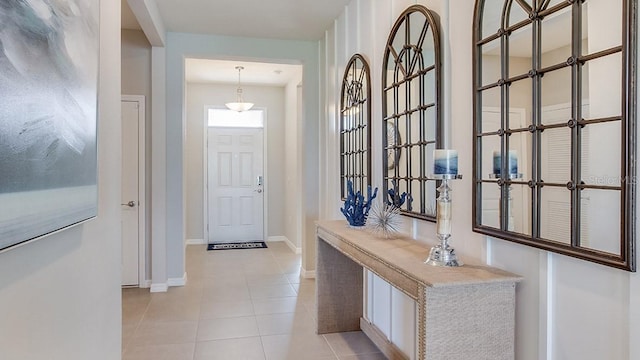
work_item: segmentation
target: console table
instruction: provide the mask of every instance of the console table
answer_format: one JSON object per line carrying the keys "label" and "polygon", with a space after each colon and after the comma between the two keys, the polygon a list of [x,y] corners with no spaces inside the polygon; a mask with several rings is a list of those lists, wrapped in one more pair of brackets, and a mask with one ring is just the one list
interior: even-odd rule
{"label": "console table", "polygon": [[401,235],[393,239],[382,239],[365,230],[350,228],[345,221],[319,221],[317,225],[317,265],[316,274],[317,334],[363,330],[389,358],[403,356],[388,342],[377,328],[363,319],[363,268],[374,273],[413,299],[417,305],[417,352],[419,360],[457,359],[492,359],[514,359],[515,297],[515,287],[521,277],[492,267],[466,264],[461,267],[437,267],[424,264],[429,252],[430,246]]}

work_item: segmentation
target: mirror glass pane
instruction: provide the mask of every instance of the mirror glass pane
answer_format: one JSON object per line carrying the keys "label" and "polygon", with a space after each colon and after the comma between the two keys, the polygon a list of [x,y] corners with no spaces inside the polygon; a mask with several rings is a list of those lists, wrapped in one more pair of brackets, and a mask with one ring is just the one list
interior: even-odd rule
{"label": "mirror glass pane", "polygon": [[545,73],[541,80],[542,95],[541,122],[546,125],[563,123],[561,124],[565,124],[572,119],[572,105],[571,98],[572,94],[571,83],[571,67],[565,67],[557,70]]}
{"label": "mirror glass pane", "polygon": [[[423,111],[425,124],[425,136],[424,140],[430,142],[435,142],[437,137],[436,132],[436,123],[437,123],[435,110],[434,106]],[[432,150],[430,153],[432,154]]]}
{"label": "mirror glass pane", "polygon": [[556,187],[546,186],[541,189],[540,204],[540,236],[544,239],[567,244],[571,244],[571,192],[565,188],[561,187]]}
{"label": "mirror glass pane", "polygon": [[[521,6],[521,4],[517,1],[511,1],[511,7],[509,13],[509,19],[508,23],[510,27],[523,21],[529,19],[529,15],[528,10]],[[529,8],[532,8],[531,1],[522,1],[528,4]]]}
{"label": "mirror glass pane", "polygon": [[496,34],[501,27],[502,10],[503,8],[504,0],[485,0],[484,4],[484,8],[482,12],[482,21],[480,38],[485,38],[494,34]]}
{"label": "mirror glass pane", "polygon": [[508,69],[508,74],[509,78],[519,75],[526,74],[532,69],[532,41],[533,37],[532,30],[532,23],[515,31],[508,36],[508,54],[509,58]]}
{"label": "mirror glass pane", "polygon": [[395,58],[394,58],[392,53],[389,53],[389,58],[387,62],[384,70],[386,79],[384,84],[385,88],[389,88],[394,82],[395,64]]}
{"label": "mirror glass pane", "polygon": [[[412,207],[411,210],[417,212],[424,213],[424,208],[425,204],[423,203],[423,199],[420,197],[416,197],[411,204]],[[424,190],[421,186],[421,182],[418,180],[412,180],[409,182],[410,188],[410,193],[415,194],[420,193]]]}
{"label": "mirror glass pane", "polygon": [[531,208],[532,204],[531,195],[532,191],[527,185],[517,184],[512,184],[508,189],[509,198],[508,203],[508,225],[507,230],[528,235],[531,235]]}
{"label": "mirror glass pane", "polygon": [[620,199],[621,195],[620,191],[588,189],[584,189],[581,193],[581,222],[580,246],[614,254],[620,254],[620,226],[621,222],[620,215]]}
{"label": "mirror glass pane", "polygon": [[481,166],[482,172],[480,177],[484,180],[489,180],[494,178],[494,160],[494,156],[500,153],[501,145],[501,137],[496,135],[492,135],[488,136],[482,136],[481,139],[482,143]]}
{"label": "mirror glass pane", "polygon": [[500,186],[496,183],[490,183],[481,183],[480,187],[481,205],[482,203],[480,218],[481,216],[481,225],[500,229],[500,197],[501,199],[500,190]]}
{"label": "mirror glass pane", "polygon": [[567,7],[548,15],[542,20],[541,41],[541,64],[542,68],[565,62],[572,54],[572,7]]}
{"label": "mirror glass pane", "polygon": [[484,133],[498,131],[501,127],[501,88],[497,86],[482,91],[480,97],[480,104],[482,111],[482,120],[480,124],[480,132]]}
{"label": "mirror glass pane", "polygon": [[480,60],[482,69],[481,76],[483,86],[489,84],[495,83],[502,78],[501,69],[501,46],[499,38],[482,46],[480,51],[482,55]]}
{"label": "mirror glass pane", "polygon": [[[509,141],[509,169],[510,173],[519,174],[518,178],[522,180],[527,181],[532,178],[531,170],[530,151],[532,144],[532,134],[528,132],[518,132],[510,135],[508,139]],[[516,169],[517,167],[517,171],[513,171]]]}
{"label": "mirror glass pane", "polygon": [[399,26],[397,31],[396,32],[392,42],[391,45],[396,54],[396,55],[401,56],[401,54],[405,54],[403,53],[403,49],[406,39],[405,35],[406,33],[406,22],[402,22]]}
{"label": "mirror glass pane", "polygon": [[589,0],[582,4],[583,12],[582,37],[585,43],[582,47],[582,54],[592,54],[621,45],[622,43],[622,30],[623,0]]}
{"label": "mirror glass pane", "polygon": [[[423,80],[424,84],[423,89],[423,100],[422,104],[427,105],[434,104],[436,99],[436,82],[435,78],[436,74],[435,70],[427,72],[424,76]],[[418,79],[416,79],[411,82],[418,82]]]}
{"label": "mirror glass pane", "polygon": [[400,114],[404,113],[407,109],[407,88],[410,84],[406,82],[402,82],[396,89],[397,103],[395,103],[395,112],[396,114]]}
{"label": "mirror glass pane", "polygon": [[545,0],[546,4],[544,4],[543,10],[552,8],[553,7],[559,4],[566,4],[566,0]]}
{"label": "mirror glass pane", "polygon": [[[583,102],[588,103],[588,107],[587,114],[583,114],[583,118],[595,119],[616,116],[620,116],[622,112],[622,75],[620,70],[622,62],[622,54],[618,52],[610,55],[594,59],[586,62],[582,68],[582,82],[587,85],[582,92]],[[589,84],[597,84],[597,86],[589,86]]]}
{"label": "mirror glass pane", "polygon": [[508,87],[509,100],[509,128],[515,129],[528,127],[532,122],[531,116],[532,112],[532,88],[533,84],[531,78],[526,78],[521,80],[514,82]]}
{"label": "mirror glass pane", "polygon": [[582,181],[589,185],[608,186],[621,186],[622,182],[621,169],[622,164],[621,147],[621,121],[612,121],[608,122],[591,124],[587,125],[581,129],[581,161]]}
{"label": "mirror glass pane", "polygon": [[427,29],[425,38],[424,38],[423,42],[420,46],[422,47],[423,68],[425,68],[435,64],[435,59],[434,38],[433,31],[430,25]]}
{"label": "mirror glass pane", "polygon": [[569,128],[564,127],[562,128],[555,128],[547,129],[541,133],[541,146],[540,155],[541,179],[546,183],[565,184],[571,180],[571,133]]}
{"label": "mirror glass pane", "polygon": [[414,12],[409,14],[408,21],[410,27],[409,36],[409,42],[412,44],[420,45],[420,38],[426,21],[426,17],[423,13],[419,12]]}
{"label": "mirror glass pane", "polygon": [[[410,116],[411,120],[410,121],[411,125],[409,133],[409,143],[412,145],[419,145],[423,138],[424,137],[422,132],[423,128],[421,125],[421,111],[414,111]],[[414,158],[414,161],[419,158]]]}
{"label": "mirror glass pane", "polygon": [[425,214],[429,216],[436,216],[436,197],[437,199],[436,192],[436,181],[427,181],[426,186],[426,193]]}

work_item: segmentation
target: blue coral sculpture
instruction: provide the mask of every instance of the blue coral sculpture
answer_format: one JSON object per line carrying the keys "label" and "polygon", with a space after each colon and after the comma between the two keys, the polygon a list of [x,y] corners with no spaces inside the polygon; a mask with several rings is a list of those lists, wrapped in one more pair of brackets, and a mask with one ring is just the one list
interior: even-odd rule
{"label": "blue coral sculpture", "polygon": [[372,205],[372,201],[377,195],[378,188],[375,188],[372,194],[371,186],[368,186],[367,191],[367,202],[364,198],[360,191],[354,194],[352,181],[347,181],[347,196],[344,203],[344,207],[340,209],[343,214],[351,226],[364,226],[369,212]]}
{"label": "blue coral sculpture", "polygon": [[389,189],[387,192],[390,200],[387,200],[387,205],[392,206],[399,208],[408,200],[409,202],[413,201],[411,195],[404,192],[401,194],[399,194],[395,180],[393,183],[393,188]]}

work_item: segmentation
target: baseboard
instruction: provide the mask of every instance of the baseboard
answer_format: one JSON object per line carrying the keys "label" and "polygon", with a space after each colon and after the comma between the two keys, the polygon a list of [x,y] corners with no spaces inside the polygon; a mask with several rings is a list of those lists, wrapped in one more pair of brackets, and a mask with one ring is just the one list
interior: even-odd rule
{"label": "baseboard", "polygon": [[139,287],[142,288],[150,288],[152,284],[151,280],[144,280],[140,285]]}
{"label": "baseboard", "polygon": [[185,286],[187,282],[187,273],[185,272],[182,278],[169,278],[167,281],[168,288],[169,287],[174,287],[181,286]]}
{"label": "baseboard", "polygon": [[287,240],[286,236],[268,236],[266,241],[269,242],[280,242],[287,241]]}
{"label": "baseboard", "polygon": [[186,239],[185,244],[188,245],[205,245],[206,243],[204,239]]}
{"label": "baseboard", "polygon": [[300,272],[301,276],[306,279],[315,279],[316,277],[316,271],[314,270],[310,270],[308,271],[301,267]]}
{"label": "baseboard", "polygon": [[150,286],[150,292],[153,293],[167,292],[168,291],[168,287],[167,283],[157,283],[153,284],[153,282]]}
{"label": "baseboard", "polygon": [[287,245],[291,250],[293,252],[296,254],[301,254],[302,252],[301,248],[297,247],[285,236],[271,236],[266,240],[269,242],[285,242]]}
{"label": "baseboard", "polygon": [[400,350],[396,345],[389,341],[381,330],[375,325],[363,318],[360,318],[360,327],[363,332],[378,348],[388,359],[408,360],[410,358]]}

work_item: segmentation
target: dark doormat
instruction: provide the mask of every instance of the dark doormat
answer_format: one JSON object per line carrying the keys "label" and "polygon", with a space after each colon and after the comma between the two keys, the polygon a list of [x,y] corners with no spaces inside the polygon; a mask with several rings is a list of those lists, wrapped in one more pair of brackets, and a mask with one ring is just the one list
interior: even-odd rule
{"label": "dark doormat", "polygon": [[207,250],[221,250],[244,249],[267,248],[267,244],[263,241],[249,241],[247,242],[236,242],[218,243],[214,243],[208,244]]}

